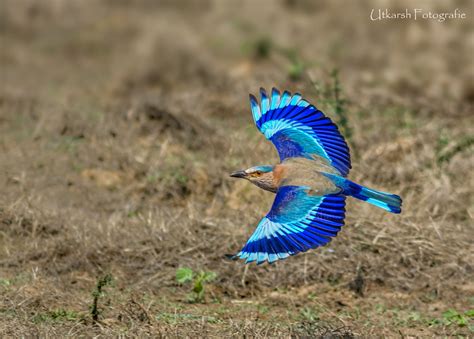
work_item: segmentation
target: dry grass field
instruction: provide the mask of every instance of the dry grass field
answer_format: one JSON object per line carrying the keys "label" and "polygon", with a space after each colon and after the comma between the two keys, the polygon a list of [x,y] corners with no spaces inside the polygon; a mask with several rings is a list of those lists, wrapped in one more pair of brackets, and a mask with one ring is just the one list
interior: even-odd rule
{"label": "dry grass field", "polygon": [[[399,1],[250,1],[0,0],[0,337],[114,337],[118,336],[219,337],[319,337],[325,338],[474,336],[474,170],[474,64],[474,39],[472,1]],[[253,125],[247,93],[256,93],[261,86],[299,91],[340,125],[351,147],[353,166],[350,178],[368,186],[403,196],[403,214],[393,215],[361,202],[349,200],[345,229],[327,246],[269,265],[249,265],[227,260],[225,254],[238,252],[273,201],[273,195],[227,175],[234,170],[277,161],[277,153]],[[371,8],[403,9],[416,7],[439,12],[461,9],[469,18],[440,22],[433,20],[369,20]],[[194,270],[194,282],[179,283],[175,275],[183,266]],[[204,283],[204,291],[193,293],[193,284]]]}

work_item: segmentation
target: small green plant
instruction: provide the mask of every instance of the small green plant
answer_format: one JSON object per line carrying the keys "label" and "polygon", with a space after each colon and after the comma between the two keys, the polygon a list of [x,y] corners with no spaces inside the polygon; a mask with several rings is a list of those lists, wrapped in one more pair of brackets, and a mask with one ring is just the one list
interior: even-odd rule
{"label": "small green plant", "polygon": [[427,323],[431,326],[438,325],[442,325],[447,326],[456,325],[460,327],[464,327],[470,324],[470,320],[474,319],[474,309],[471,309],[462,313],[459,312],[453,309],[449,309],[442,313],[442,319],[436,318],[432,319]]}
{"label": "small green plant", "polygon": [[347,107],[348,102],[343,93],[343,89],[340,83],[339,74],[339,70],[335,67],[330,74],[331,82],[323,83],[314,80],[312,83],[316,91],[316,93],[322,106],[326,106],[332,110],[336,116],[337,124],[341,130],[342,134],[350,141],[352,137],[352,129],[349,123]]}
{"label": "small green plant", "polygon": [[212,281],[217,277],[216,273],[212,272],[200,271],[199,274],[195,274],[191,268],[181,267],[176,272],[176,279],[179,284],[183,284],[191,282],[193,287],[192,291],[188,296],[188,300],[191,302],[200,302],[204,301],[205,289],[205,284]]}
{"label": "small green plant", "polygon": [[80,318],[79,314],[73,311],[68,310],[60,308],[61,309],[58,309],[42,313],[39,313],[34,316],[32,320],[36,323],[47,322],[52,322],[73,321],[77,320]]}
{"label": "small green plant", "polygon": [[263,36],[258,38],[254,41],[243,45],[243,50],[247,52],[249,51],[255,59],[266,59],[270,58],[272,54],[276,54],[285,57],[289,63],[287,67],[288,76],[291,80],[296,81],[301,79],[309,65],[299,55],[297,50],[293,48],[290,48],[279,45],[270,38],[266,36]]}
{"label": "small green plant", "polygon": [[302,78],[303,75],[306,68],[305,64],[299,60],[296,60],[291,63],[290,64],[288,68],[288,75],[291,80],[296,81]]}
{"label": "small green plant", "polygon": [[468,322],[469,317],[474,317],[474,310],[470,310],[465,312],[466,313],[460,313],[457,311],[453,309],[448,309],[447,311],[443,312],[442,316],[445,324],[449,326],[449,325],[456,324],[461,327],[465,326],[469,323]]}
{"label": "small green plant", "polygon": [[4,286],[7,287],[11,285],[12,284],[11,280],[7,279],[0,278],[0,286]]}
{"label": "small green plant", "polygon": [[267,306],[263,305],[258,305],[258,312],[261,314],[267,314],[270,310],[271,309]]}
{"label": "small green plant", "polygon": [[139,216],[139,212],[136,210],[132,210],[128,212],[127,215],[128,218],[133,218]]}
{"label": "small green plant", "polygon": [[347,116],[347,112],[346,108],[347,100],[343,97],[341,84],[339,78],[339,73],[338,69],[334,68],[331,73],[332,83],[333,103],[333,107],[334,111],[337,115],[338,119],[338,124],[341,128],[344,135],[350,140],[352,136],[352,131],[349,125]]}
{"label": "small green plant", "polygon": [[257,58],[264,59],[269,57],[272,49],[274,45],[273,41],[268,37],[261,37],[255,41],[254,44],[254,56]]}
{"label": "small green plant", "polygon": [[375,312],[378,314],[382,314],[386,312],[386,306],[383,304],[376,304],[375,307]]}
{"label": "small green plant", "polygon": [[267,36],[260,36],[254,40],[245,42],[242,46],[242,50],[245,54],[249,54],[255,59],[265,59],[269,58],[275,45],[273,41]]}
{"label": "small green plant", "polygon": [[300,312],[300,314],[301,318],[305,320],[310,322],[314,322],[320,320],[320,318],[318,312],[312,308],[308,307],[304,307]]}
{"label": "small green plant", "polygon": [[96,287],[92,293],[93,300],[92,304],[90,308],[90,313],[94,322],[97,322],[100,312],[98,306],[99,299],[103,296],[103,289],[107,286],[112,284],[113,280],[113,278],[111,274],[106,274],[98,279],[97,282]]}
{"label": "small green plant", "polygon": [[281,54],[287,58],[289,62],[288,71],[288,75],[291,81],[295,81],[300,80],[303,76],[306,70],[308,65],[304,62],[295,49],[287,48],[279,48]]}

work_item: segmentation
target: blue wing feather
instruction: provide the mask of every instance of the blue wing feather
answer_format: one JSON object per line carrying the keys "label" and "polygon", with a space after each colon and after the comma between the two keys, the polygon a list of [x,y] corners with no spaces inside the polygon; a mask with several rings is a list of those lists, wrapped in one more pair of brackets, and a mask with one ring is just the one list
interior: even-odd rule
{"label": "blue wing feather", "polygon": [[252,114],[255,122],[258,123],[262,115],[258,103],[257,99],[251,93],[249,96],[251,107]]}
{"label": "blue wing feather", "polygon": [[270,102],[268,97],[267,96],[266,91],[262,88],[260,89],[261,101],[261,109],[262,115],[265,115],[268,111]]}
{"label": "blue wing feather", "polygon": [[251,109],[256,125],[266,138],[273,142],[282,161],[290,157],[304,157],[312,159],[314,155],[325,157],[342,175],[346,177],[351,167],[349,149],[346,142],[335,124],[318,109],[302,98],[301,94],[297,93],[292,95],[287,91],[281,93],[273,87],[270,99],[262,87],[259,92],[261,97],[260,106],[254,96],[250,94]]}
{"label": "blue wing feather", "polygon": [[273,88],[272,91],[271,109],[271,110],[275,110],[279,107],[280,99],[280,93],[277,89]]}
{"label": "blue wing feather", "polygon": [[271,209],[267,215],[261,220],[256,229],[244,247],[236,256],[247,261],[246,263],[255,261],[259,264],[267,261],[271,263],[310,249],[325,245],[338,233],[343,225],[345,200],[345,196],[339,195],[316,196],[307,194],[309,187],[297,186],[282,186],[278,191]]}

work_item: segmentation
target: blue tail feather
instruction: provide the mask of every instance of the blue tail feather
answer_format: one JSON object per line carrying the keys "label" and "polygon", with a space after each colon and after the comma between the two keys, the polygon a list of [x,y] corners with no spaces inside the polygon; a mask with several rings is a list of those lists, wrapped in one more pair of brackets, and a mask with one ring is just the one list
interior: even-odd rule
{"label": "blue tail feather", "polygon": [[373,205],[393,213],[401,213],[402,199],[397,195],[383,192],[375,190],[362,186],[342,177],[336,175],[330,174],[325,173],[325,175],[333,181],[336,185],[342,189],[341,193],[346,195],[351,196],[357,199],[365,201]]}
{"label": "blue tail feather", "polygon": [[378,207],[390,212],[395,213],[401,213],[402,199],[397,195],[383,192],[371,189],[357,184],[346,179],[344,193],[353,197],[367,202]]}

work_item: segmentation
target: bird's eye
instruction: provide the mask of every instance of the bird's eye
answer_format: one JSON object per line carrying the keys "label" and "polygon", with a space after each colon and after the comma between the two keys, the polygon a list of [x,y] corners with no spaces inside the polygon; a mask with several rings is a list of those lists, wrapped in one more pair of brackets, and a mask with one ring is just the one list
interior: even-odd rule
{"label": "bird's eye", "polygon": [[255,174],[256,175],[260,176],[262,173],[261,171],[256,171]]}

